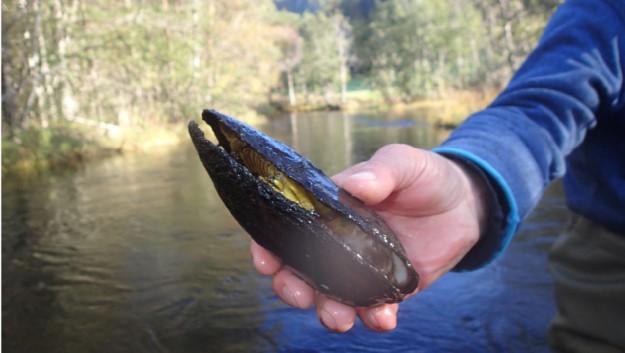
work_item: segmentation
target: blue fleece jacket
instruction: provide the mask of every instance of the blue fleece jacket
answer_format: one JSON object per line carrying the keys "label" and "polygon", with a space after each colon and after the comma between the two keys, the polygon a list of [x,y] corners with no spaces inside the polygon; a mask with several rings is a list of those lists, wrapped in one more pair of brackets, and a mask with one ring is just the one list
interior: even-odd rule
{"label": "blue fleece jacket", "polygon": [[623,73],[625,66],[625,0],[570,0],[559,7],[550,20],[539,43],[505,89],[488,108],[471,116],[435,151],[465,159],[481,167],[497,190],[504,196],[507,215],[505,229],[499,234],[486,234],[461,263],[461,270],[481,267],[494,259],[507,245],[520,223],[539,201],[546,186],[554,179],[563,176],[567,202],[572,210],[618,233],[625,234],[625,96]]}

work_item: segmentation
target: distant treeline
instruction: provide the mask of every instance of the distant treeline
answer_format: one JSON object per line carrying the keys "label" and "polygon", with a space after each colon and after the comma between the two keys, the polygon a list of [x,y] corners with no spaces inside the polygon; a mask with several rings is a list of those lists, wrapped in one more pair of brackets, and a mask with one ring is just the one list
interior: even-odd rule
{"label": "distant treeline", "polygon": [[378,92],[391,101],[407,101],[435,95],[443,95],[450,90],[499,86],[505,83],[539,37],[545,22],[559,0],[339,0],[317,1],[301,14],[278,9],[271,0],[124,0],[8,0],[2,2],[2,115],[6,139],[26,126],[46,127],[60,120],[119,127],[155,125],[196,117],[203,107],[216,107],[237,114],[259,110],[275,97],[281,97],[293,104],[315,98],[339,104],[347,99],[348,87],[358,81],[358,87]]}

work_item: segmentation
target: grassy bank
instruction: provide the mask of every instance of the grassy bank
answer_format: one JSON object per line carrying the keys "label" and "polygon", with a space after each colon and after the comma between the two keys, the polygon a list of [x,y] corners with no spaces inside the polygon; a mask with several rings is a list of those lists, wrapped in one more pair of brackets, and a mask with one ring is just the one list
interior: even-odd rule
{"label": "grassy bank", "polygon": [[[87,161],[116,154],[147,150],[177,145],[187,139],[185,120],[176,123],[121,127],[104,124],[87,124],[83,122],[61,120],[52,122],[46,127],[35,125],[16,130],[10,135],[8,127],[3,127],[2,144],[2,175],[15,173],[22,174],[45,170],[76,167]],[[284,107],[279,105],[276,109],[301,112],[306,111],[340,109],[347,112],[370,111],[378,111],[385,114],[422,116],[441,127],[452,128],[461,123],[468,115],[486,106],[494,96],[495,91],[466,91],[450,92],[442,98],[416,100],[412,102],[390,102],[378,92],[370,90],[348,91],[347,102],[343,104],[333,103],[329,104],[327,100],[307,101],[295,106]],[[270,115],[275,114],[276,110],[266,110],[259,113],[244,114],[238,117],[253,125],[263,122],[265,118],[261,114]]]}
{"label": "grassy bank", "polygon": [[498,90],[492,89],[468,91],[450,91],[437,97],[417,99],[409,102],[395,101],[384,96],[378,91],[366,89],[348,91],[344,103],[340,103],[340,97],[333,95],[324,97],[316,96],[307,96],[294,105],[289,105],[287,97],[273,97],[273,105],[278,110],[290,112],[300,112],[317,111],[340,110],[348,112],[371,111],[377,111],[403,115],[418,112],[421,117],[423,112],[428,111],[425,117],[431,120],[436,125],[447,128],[453,128],[460,124],[470,114],[486,107],[495,96]]}
{"label": "grassy bank", "polygon": [[17,130],[11,135],[6,127],[3,128],[2,145],[2,174],[28,174],[41,171],[76,167],[87,161],[136,150],[142,150],[176,144],[180,142],[183,131],[179,126],[170,126],[155,128],[137,127],[122,129],[110,129],[106,130],[71,122],[64,121],[52,123],[46,127],[32,126]]}
{"label": "grassy bank", "polygon": [[475,112],[485,108],[496,96],[497,90],[492,89],[481,91],[455,91],[447,93],[443,97],[418,100],[412,102],[395,104],[388,107],[389,111],[398,114],[405,114],[420,111],[428,111],[426,118],[432,121],[435,125],[445,128],[455,128],[461,123],[470,115]]}
{"label": "grassy bank", "polygon": [[[171,123],[134,125],[121,127],[115,125],[77,119],[73,121],[65,120],[58,120],[50,122],[46,127],[36,124],[11,131],[8,127],[3,125],[2,134],[2,175],[14,174],[25,175],[42,171],[77,167],[87,161],[118,154],[166,148],[188,142],[187,125],[187,119]],[[250,111],[236,116],[249,124],[256,125],[266,121],[265,117],[255,112]],[[199,115],[194,120],[200,120]]]}

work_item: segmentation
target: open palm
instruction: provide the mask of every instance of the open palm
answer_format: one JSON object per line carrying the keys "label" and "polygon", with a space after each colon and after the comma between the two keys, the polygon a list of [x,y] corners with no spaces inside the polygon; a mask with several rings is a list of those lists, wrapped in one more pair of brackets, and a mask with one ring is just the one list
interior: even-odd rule
{"label": "open palm", "polygon": [[[484,222],[486,211],[483,204],[480,185],[462,166],[434,153],[404,145],[389,145],[380,149],[367,161],[353,166],[332,178],[337,184],[375,210],[397,234],[405,249],[409,259],[420,276],[419,290],[423,289],[455,266],[479,239],[480,230]],[[387,304],[366,308],[354,308],[335,301],[317,292],[296,276],[279,259],[252,241],[251,250],[255,266],[263,274],[273,276],[273,287],[278,296],[287,304],[300,308],[307,308],[314,303],[321,322],[331,330],[342,332],[349,330],[353,326],[356,313],[369,328],[379,331],[392,330],[396,325],[397,304]]]}

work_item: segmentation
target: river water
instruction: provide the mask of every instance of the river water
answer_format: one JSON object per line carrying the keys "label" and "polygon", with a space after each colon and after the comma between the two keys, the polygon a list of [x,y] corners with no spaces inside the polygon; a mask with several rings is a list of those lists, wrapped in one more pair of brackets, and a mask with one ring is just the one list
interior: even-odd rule
{"label": "river water", "polygon": [[[546,251],[569,218],[559,185],[553,186],[504,255],[489,267],[470,273],[447,275],[427,290],[401,305],[398,330],[384,334],[371,332],[359,323],[347,334],[329,333],[318,322],[313,311],[294,310],[279,302],[272,293],[270,280],[255,273],[248,252],[249,239],[220,201],[190,143],[173,149],[120,156],[90,163],[80,169],[39,175],[31,178],[4,178],[2,182],[2,339],[5,352],[354,352],[547,352],[546,331],[554,310],[551,281],[547,271]],[[259,129],[289,144],[330,174],[363,160],[384,144],[398,142],[425,148],[433,147],[448,135],[446,131],[437,129],[416,115],[387,118],[372,114],[313,113],[274,118]]]}

